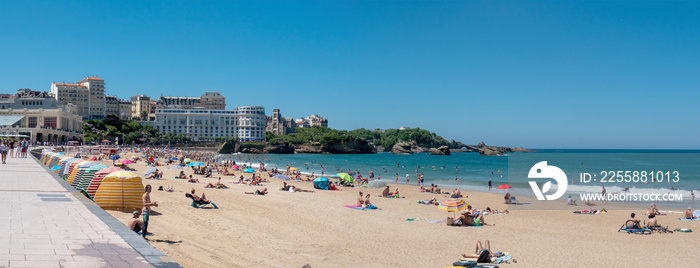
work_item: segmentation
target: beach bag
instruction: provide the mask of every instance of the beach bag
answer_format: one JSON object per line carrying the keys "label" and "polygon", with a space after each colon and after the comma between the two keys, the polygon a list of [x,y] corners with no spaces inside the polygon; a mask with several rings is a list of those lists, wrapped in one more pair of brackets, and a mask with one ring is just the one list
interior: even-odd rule
{"label": "beach bag", "polygon": [[490,257],[490,250],[486,249],[482,249],[480,252],[478,257],[477,260],[478,263],[489,263],[491,262]]}
{"label": "beach bag", "polygon": [[454,223],[454,218],[450,217],[447,217],[447,222],[446,220],[447,226],[452,226]]}

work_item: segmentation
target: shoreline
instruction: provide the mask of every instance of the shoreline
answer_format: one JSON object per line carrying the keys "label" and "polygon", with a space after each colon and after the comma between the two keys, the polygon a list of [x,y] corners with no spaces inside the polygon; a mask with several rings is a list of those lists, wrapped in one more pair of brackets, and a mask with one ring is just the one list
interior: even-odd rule
{"label": "shoreline", "polygon": [[[368,188],[344,188],[340,191],[317,190],[313,193],[292,193],[278,190],[283,181],[273,178],[263,186],[236,185],[232,183],[241,175],[249,177],[247,173],[235,172],[236,176],[220,176],[229,189],[205,189],[203,183],[188,183],[184,180],[169,179],[180,172],[163,166],[164,180],[142,180],[156,189],[172,185],[176,191],[171,193],[154,190],[151,197],[160,204],[148,227],[154,233],[149,242],[186,267],[201,267],[298,266],[325,267],[329,266],[376,267],[402,266],[413,267],[445,267],[458,260],[462,253],[472,253],[477,240],[490,240],[494,250],[509,252],[518,263],[504,264],[500,267],[513,267],[560,266],[563,257],[566,263],[609,266],[613,261],[630,265],[661,265],[676,264],[682,266],[688,262],[670,258],[679,254],[691,254],[696,250],[682,245],[698,239],[697,233],[669,234],[655,234],[652,240],[616,232],[633,211],[641,220],[647,207],[614,204],[592,207],[596,209],[605,208],[609,212],[601,215],[577,215],[570,211],[589,209],[583,206],[568,206],[564,200],[551,203],[556,210],[531,210],[527,206],[503,205],[503,194],[494,192],[463,191],[465,201],[476,208],[510,209],[509,215],[486,215],[485,222],[496,225],[477,228],[452,227],[429,221],[442,221],[456,213],[441,210],[434,206],[418,204],[416,200],[425,200],[435,197],[440,201],[447,200],[444,195],[418,192],[415,185],[395,184],[388,181],[391,189],[399,188],[402,199],[377,198],[382,189]],[[633,245],[637,251],[653,250],[660,243],[671,243],[673,256],[661,252],[658,261],[628,256],[605,257],[605,252]],[[183,194],[194,188],[197,194],[205,193],[207,198],[215,202],[220,209],[196,209],[189,206],[190,202]],[[373,203],[381,209],[373,211],[366,211],[344,208],[343,205],[354,205],[359,191],[371,194]],[[658,217],[660,223],[671,228],[695,227],[699,222],[675,221],[676,213]],[[598,245],[585,251],[561,251],[569,247],[573,238],[580,245]],[[131,212],[107,211],[124,223],[131,217]],[[270,194],[265,196],[245,195],[245,191],[252,191],[267,187]],[[312,183],[288,181],[288,183],[306,190],[313,190]],[[147,168],[140,162],[130,165],[141,176]],[[215,182],[216,173],[213,179],[195,175],[201,182]],[[525,196],[518,196],[519,202],[534,202]],[[191,169],[185,168],[185,174],[192,174]]]}

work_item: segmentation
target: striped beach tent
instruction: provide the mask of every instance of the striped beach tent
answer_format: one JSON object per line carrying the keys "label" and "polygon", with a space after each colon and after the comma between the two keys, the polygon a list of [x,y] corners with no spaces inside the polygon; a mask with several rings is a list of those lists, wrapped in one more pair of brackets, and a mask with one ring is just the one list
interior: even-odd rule
{"label": "striped beach tent", "polygon": [[53,152],[50,151],[43,151],[41,157],[40,162],[45,165],[46,164],[46,160],[49,154]]}
{"label": "striped beach tent", "polygon": [[125,171],[116,171],[107,175],[101,183],[95,195],[94,200],[102,209],[115,209],[124,211],[129,210],[135,210],[141,208],[143,204],[141,199],[144,189],[141,178],[137,175],[131,172]]}
{"label": "striped beach tent", "polygon": [[74,158],[70,157],[63,157],[61,158],[60,158],[56,165],[60,166],[59,167],[59,168],[55,170],[51,169],[57,174],[59,174],[61,166],[62,168],[63,166],[63,164],[67,161]]}
{"label": "striped beach tent", "polygon": [[76,177],[81,169],[81,166],[83,169],[90,166],[100,164],[96,162],[86,161],[85,161],[76,165],[70,173],[66,179],[66,182],[69,184],[73,185],[73,182]]}
{"label": "striped beach tent", "polygon": [[49,166],[53,166],[50,164],[55,163],[55,161],[56,157],[60,157],[61,156],[57,153],[53,153],[47,157],[45,165]]}
{"label": "striped beach tent", "polygon": [[103,168],[107,166],[96,162],[90,162],[88,163],[83,165],[79,167],[75,177],[70,184],[75,188],[77,189],[77,185],[81,182],[82,179],[91,168],[94,167],[98,166],[98,170]]}
{"label": "striped beach tent", "polygon": [[59,169],[57,174],[61,177],[63,177],[64,172],[68,169],[69,164],[75,161],[78,161],[82,159],[76,158],[69,158],[64,160],[63,160],[61,164],[61,168]]}
{"label": "striped beach tent", "polygon": [[48,151],[43,154],[41,162],[43,163],[41,164],[47,165],[48,163],[48,162],[53,155],[57,154],[57,153],[52,151]]}
{"label": "striped beach tent", "polygon": [[103,164],[99,164],[97,165],[91,166],[86,169],[83,173],[83,175],[79,177],[81,179],[76,178],[73,183],[76,184],[75,188],[79,190],[86,190],[90,183],[94,177],[95,173],[109,166]]}
{"label": "striped beach tent", "polygon": [[67,168],[63,171],[63,174],[58,174],[63,176],[62,177],[65,181],[66,179],[66,178],[73,170],[77,165],[82,163],[87,162],[87,161],[80,159],[76,160],[78,161],[74,161],[68,164]]}
{"label": "striped beach tent", "polygon": [[117,171],[122,171],[122,169],[118,167],[109,167],[101,169],[97,172],[96,172],[88,186],[86,190],[91,198],[94,198],[96,192],[104,178],[111,173]]}
{"label": "striped beach tent", "polygon": [[63,154],[58,153],[56,154],[51,156],[51,157],[47,166],[51,167],[56,166],[60,158],[65,157],[65,155]]}

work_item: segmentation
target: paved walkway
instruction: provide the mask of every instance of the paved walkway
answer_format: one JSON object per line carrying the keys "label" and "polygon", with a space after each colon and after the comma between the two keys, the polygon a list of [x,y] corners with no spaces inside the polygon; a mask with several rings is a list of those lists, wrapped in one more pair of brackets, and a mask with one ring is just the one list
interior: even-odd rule
{"label": "paved walkway", "polygon": [[177,263],[149,244],[125,226],[56,176],[39,162],[30,156],[27,158],[7,158],[7,165],[0,164],[0,267],[180,267]]}

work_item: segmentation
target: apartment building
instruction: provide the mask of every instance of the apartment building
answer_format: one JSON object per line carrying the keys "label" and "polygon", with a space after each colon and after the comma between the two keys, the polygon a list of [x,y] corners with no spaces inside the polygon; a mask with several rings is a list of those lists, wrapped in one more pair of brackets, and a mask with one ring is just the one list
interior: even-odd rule
{"label": "apartment building", "polygon": [[56,82],[52,82],[50,93],[62,104],[72,103],[78,108],[78,112],[84,119],[102,119],[106,114],[105,89],[105,84],[104,80],[95,76],[96,77],[87,77],[75,83]]}

